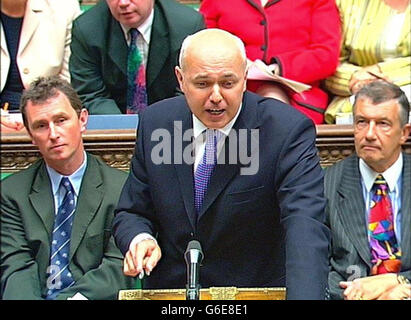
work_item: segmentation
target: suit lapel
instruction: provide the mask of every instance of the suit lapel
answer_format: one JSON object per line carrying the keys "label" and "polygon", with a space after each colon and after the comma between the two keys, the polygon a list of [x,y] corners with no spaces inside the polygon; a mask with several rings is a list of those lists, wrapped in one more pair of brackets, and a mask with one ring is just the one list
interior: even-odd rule
{"label": "suit lapel", "polygon": [[154,17],[150,42],[149,55],[147,65],[147,77],[146,81],[148,90],[161,71],[166,60],[169,55],[170,46],[168,30],[165,19],[161,11],[156,3],[154,10]]}
{"label": "suit lapel", "polygon": [[411,197],[409,196],[411,193],[411,156],[404,154],[404,162],[402,183],[401,216],[401,249],[402,253],[403,269],[409,269],[411,266],[411,235],[410,231],[411,221]]}
{"label": "suit lapel", "polygon": [[369,267],[371,267],[370,257],[370,249],[368,241],[365,211],[365,206],[362,193],[360,175],[357,157],[352,157],[344,168],[340,185],[337,190],[337,191],[340,196],[340,202],[338,214],[340,215],[343,224],[348,237],[353,244],[361,258],[362,258]]}
{"label": "suit lapel", "polygon": [[127,60],[128,48],[126,40],[122,29],[119,23],[113,18],[111,18],[111,24],[109,30],[110,37],[108,37],[108,54],[112,60],[126,77],[127,74]]}
{"label": "suit lapel", "polygon": [[77,201],[77,205],[75,214],[73,224],[70,248],[70,260],[71,260],[80,244],[88,228],[90,223],[97,212],[103,199],[104,194],[103,189],[103,181],[95,159],[88,155],[87,161],[88,161],[86,170],[82,180],[82,182]]}
{"label": "suit lapel", "polygon": [[40,14],[44,9],[42,1],[38,0],[33,1],[28,2],[25,14],[25,18],[23,21],[22,31],[21,38],[19,45],[18,54],[19,55],[22,53],[28,44],[35,31],[37,28],[40,21]]}
{"label": "suit lapel", "polygon": [[32,190],[29,196],[30,201],[35,211],[40,217],[50,240],[52,232],[55,218],[54,200],[51,189],[52,190],[49,177],[47,173],[46,168],[44,162],[39,167],[38,173],[35,177],[33,184]]}
{"label": "suit lapel", "polygon": [[[174,128],[170,131],[173,132],[172,139],[173,143],[172,143],[174,152],[178,151],[178,156],[181,161],[175,161],[176,155],[172,153],[175,157],[172,161],[176,170],[178,180],[187,215],[194,231],[196,227],[194,200],[194,187],[193,168],[193,164],[189,164],[184,161],[184,157],[183,153],[186,148],[190,148],[192,141],[182,141],[184,133],[193,128],[191,112],[186,104],[184,115],[182,118],[182,124],[181,128],[174,126]],[[181,140],[182,142],[181,150],[175,146],[175,142],[180,143]]]}

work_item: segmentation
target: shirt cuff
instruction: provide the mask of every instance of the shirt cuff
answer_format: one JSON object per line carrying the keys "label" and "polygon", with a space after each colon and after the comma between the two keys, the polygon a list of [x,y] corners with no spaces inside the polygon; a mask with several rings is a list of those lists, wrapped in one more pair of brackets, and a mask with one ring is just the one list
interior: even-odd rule
{"label": "shirt cuff", "polygon": [[153,240],[156,244],[157,246],[157,242],[156,240],[153,236],[148,233],[141,233],[134,237],[129,246],[129,249],[141,242],[145,240]]}

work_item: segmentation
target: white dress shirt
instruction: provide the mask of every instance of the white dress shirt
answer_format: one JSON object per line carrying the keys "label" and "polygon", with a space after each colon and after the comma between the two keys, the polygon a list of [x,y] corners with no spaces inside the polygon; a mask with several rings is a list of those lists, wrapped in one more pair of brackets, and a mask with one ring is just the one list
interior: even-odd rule
{"label": "white dress shirt", "polygon": [[[206,141],[206,136],[204,131],[208,129],[193,113],[192,116],[193,120],[194,150],[195,161],[194,164],[194,172],[195,172],[204,154]],[[228,124],[222,128],[217,130],[221,132],[222,134],[217,144],[217,158],[224,144],[225,139],[229,134],[242,109],[242,104],[241,104],[236,114],[232,120]]]}

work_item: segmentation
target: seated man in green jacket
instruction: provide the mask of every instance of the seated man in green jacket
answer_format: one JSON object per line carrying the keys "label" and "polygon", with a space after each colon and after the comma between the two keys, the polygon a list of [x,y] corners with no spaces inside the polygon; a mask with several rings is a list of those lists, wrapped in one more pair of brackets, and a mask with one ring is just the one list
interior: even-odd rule
{"label": "seated man in green jacket", "polygon": [[1,277],[1,299],[65,299],[69,298],[104,299],[117,299],[119,289],[132,288],[132,278],[125,277],[122,272],[122,255],[115,245],[110,231],[113,214],[126,174],[108,166],[100,160],[85,152],[81,135],[85,130],[88,117],[88,111],[82,108],[80,100],[71,86],[66,82],[56,77],[37,79],[22,96],[21,108],[24,124],[34,144],[38,146],[42,158],[26,169],[14,174],[2,181],[1,196],[1,253],[0,257]]}
{"label": "seated man in green jacket", "polygon": [[70,62],[69,67],[72,84],[90,114],[105,114],[138,113],[148,105],[163,99],[172,97],[180,93],[174,72],[177,63],[181,44],[185,37],[205,27],[202,15],[186,5],[178,3],[174,0],[154,0],[136,1],[103,0],[75,20],[73,24]]}

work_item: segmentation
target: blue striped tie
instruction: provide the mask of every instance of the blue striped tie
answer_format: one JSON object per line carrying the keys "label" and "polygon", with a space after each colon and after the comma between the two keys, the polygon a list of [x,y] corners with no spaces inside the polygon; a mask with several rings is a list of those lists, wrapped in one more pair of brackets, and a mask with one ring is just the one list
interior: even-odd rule
{"label": "blue striped tie", "polygon": [[74,191],[72,185],[67,177],[62,177],[59,188],[67,191],[57,213],[54,225],[52,237],[52,243],[50,263],[48,270],[47,289],[48,287],[47,299],[55,299],[59,292],[63,289],[75,284],[71,273],[68,267],[69,261],[71,231],[75,210]]}

